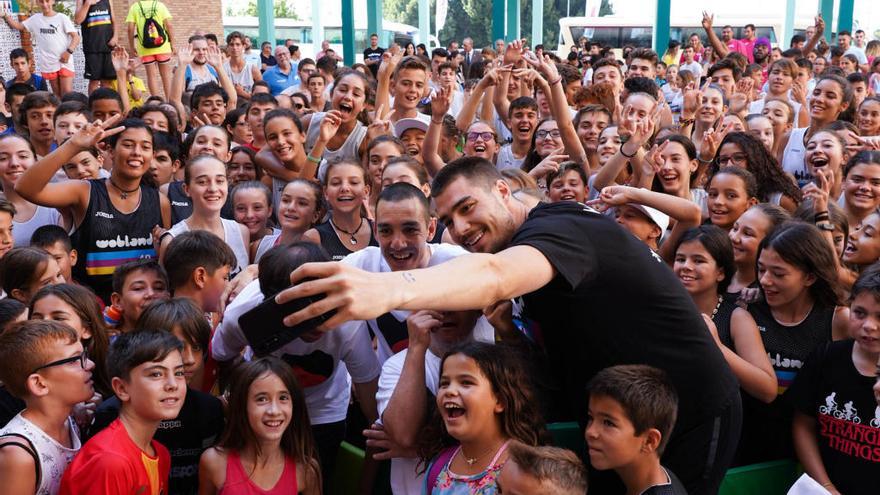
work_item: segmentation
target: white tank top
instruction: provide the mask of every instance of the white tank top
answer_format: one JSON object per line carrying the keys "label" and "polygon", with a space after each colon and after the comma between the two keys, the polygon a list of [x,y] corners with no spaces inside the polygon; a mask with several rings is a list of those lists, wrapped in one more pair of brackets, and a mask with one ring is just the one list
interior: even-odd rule
{"label": "white tank top", "polygon": [[258,263],[262,256],[268,251],[275,246],[276,241],[280,238],[281,232],[277,231],[263,237],[260,241],[257,248],[255,255],[254,263]]}
{"label": "white tank top", "polygon": [[790,133],[789,139],[784,150],[783,155],[782,165],[784,172],[791,174],[798,182],[800,188],[810,179],[805,162],[805,153],[804,136],[810,127],[803,128],[793,129]]}
{"label": "white tank top", "polygon": [[[59,492],[62,475],[81,447],[78,428],[71,417],[67,418],[70,431],[70,438],[71,448],[65,447],[49,436],[38,427],[26,419],[19,412],[0,432],[0,436],[14,433],[26,437],[36,450],[40,465],[41,481],[35,493],[39,495],[54,495]],[[9,437],[11,441],[17,437]]]}
{"label": "white tank top", "polygon": [[13,228],[12,232],[14,240],[14,246],[19,247],[29,246],[31,238],[35,230],[45,225],[58,225],[63,227],[63,218],[58,209],[41,206],[37,206],[33,216],[29,220],[22,222],[13,221]]}
{"label": "white tank top", "polygon": [[[230,270],[230,277],[235,275],[248,266],[249,262],[248,250],[240,230],[240,225],[236,221],[221,218],[225,236],[224,240],[234,253],[238,264]],[[191,230],[184,219],[171,227],[168,232],[175,236]]]}
{"label": "white tank top", "polygon": [[251,63],[245,60],[244,68],[239,72],[237,73],[232,70],[229,60],[224,63],[224,68],[229,76],[233,84],[240,84],[246,92],[251,92],[254,83],[252,70],[251,69]]}

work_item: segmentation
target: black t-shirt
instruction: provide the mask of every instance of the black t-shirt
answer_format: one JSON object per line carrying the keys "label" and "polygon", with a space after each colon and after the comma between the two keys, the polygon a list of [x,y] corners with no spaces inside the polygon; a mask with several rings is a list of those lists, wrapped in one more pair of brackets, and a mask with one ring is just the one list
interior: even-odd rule
{"label": "black t-shirt", "polygon": [[108,44],[114,33],[111,16],[110,5],[110,0],[100,0],[95,4],[90,6],[87,13],[84,21],[81,25],[82,32],[83,48],[84,53],[108,53],[112,51]]}
{"label": "black t-shirt", "polygon": [[[375,49],[368,47],[363,52],[364,57],[364,61],[370,60],[381,61],[382,54],[384,53],[385,49],[378,47]],[[377,77],[378,67],[379,69],[379,63],[372,65],[367,65],[370,69],[374,77]]]}
{"label": "black t-shirt", "polygon": [[[198,472],[200,457],[205,450],[215,444],[223,430],[224,424],[223,408],[219,399],[201,391],[188,388],[183,406],[177,418],[161,422],[154,438],[169,450],[171,458],[171,467],[169,483],[169,493],[176,495],[193,495],[198,493]],[[120,406],[119,399],[114,396],[101,404],[96,411],[94,421],[89,431],[89,437],[94,436],[118,417]]]}
{"label": "black t-shirt", "polygon": [[776,321],[770,308],[764,300],[748,305],[748,310],[758,326],[763,343],[778,381],[778,397],[768,405],[743,392],[743,422],[742,435],[735,460],[737,466],[795,457],[791,435],[792,404],[789,396],[786,392],[805,362],[816,348],[831,341],[834,307],[827,307],[816,304],[808,315],[801,323],[791,326],[783,325]]}
{"label": "black t-shirt", "polygon": [[670,480],[668,484],[658,485],[653,486],[643,491],[640,495],[687,495],[687,491],[680,481],[672,471],[664,468]]}
{"label": "black t-shirt", "polygon": [[841,493],[852,495],[877,494],[877,487],[873,483],[880,478],[880,409],[875,400],[872,389],[877,378],[860,374],[853,364],[852,357],[854,340],[848,340],[828,343],[816,349],[810,356],[791,387],[790,392],[795,409],[816,419],[816,436],[822,461],[830,479]]}
{"label": "black t-shirt", "polygon": [[690,297],[672,271],[656,254],[609,218],[574,201],[538,205],[514,235],[510,245],[528,245],[540,251],[558,272],[553,280],[541,289],[523,296],[524,316],[539,326],[557,385],[557,414],[548,421],[586,419],[586,384],[600,369],[619,364],[647,364],[665,371],[679,394],[679,412],[675,432],[684,431],[723,412],[738,389],[738,384]]}
{"label": "black t-shirt", "polygon": [[260,54],[261,64],[265,64],[268,68],[269,67],[277,65],[277,61],[273,55],[265,56],[262,53]]}

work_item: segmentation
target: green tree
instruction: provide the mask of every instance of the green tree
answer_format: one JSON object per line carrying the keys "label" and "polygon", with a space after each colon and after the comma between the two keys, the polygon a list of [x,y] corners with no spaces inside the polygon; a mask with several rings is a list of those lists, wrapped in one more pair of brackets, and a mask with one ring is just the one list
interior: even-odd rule
{"label": "green tree", "polygon": [[[299,16],[294,12],[292,4],[287,1],[289,0],[276,0],[274,3],[274,17],[277,19],[289,19],[300,20]],[[231,16],[258,16],[257,0],[250,0],[245,8],[233,9],[232,6],[227,6],[225,13]]]}

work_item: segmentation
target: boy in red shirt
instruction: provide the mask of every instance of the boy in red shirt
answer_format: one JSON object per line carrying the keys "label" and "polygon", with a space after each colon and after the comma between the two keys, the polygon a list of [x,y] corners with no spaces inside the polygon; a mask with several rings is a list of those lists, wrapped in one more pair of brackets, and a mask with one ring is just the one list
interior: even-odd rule
{"label": "boy in red shirt", "polygon": [[170,471],[170,455],[166,448],[152,439],[161,421],[176,418],[183,404],[186,391],[183,362],[181,353],[182,343],[172,333],[161,331],[143,331],[119,335],[111,346],[107,361],[112,380],[111,385],[121,404],[119,418],[86,443],[62,477],[60,495],[88,493],[92,495],[134,493],[146,495],[168,494],[168,479]]}

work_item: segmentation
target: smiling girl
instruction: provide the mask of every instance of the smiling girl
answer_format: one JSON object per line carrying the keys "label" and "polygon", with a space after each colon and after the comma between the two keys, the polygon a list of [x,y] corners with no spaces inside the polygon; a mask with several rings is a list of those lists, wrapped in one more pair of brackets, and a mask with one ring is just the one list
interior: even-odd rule
{"label": "smiling girl", "polygon": [[373,222],[364,216],[362,208],[364,200],[370,193],[369,178],[366,171],[358,162],[345,160],[328,164],[324,190],[324,196],[330,208],[330,215],[328,220],[303,234],[304,239],[320,245],[329,253],[334,261],[338,261],[349,254],[369,246],[379,246],[374,236]]}
{"label": "smiling girl", "polygon": [[499,493],[496,479],[507,459],[506,447],[512,439],[533,446],[539,443],[543,425],[531,390],[521,368],[513,365],[511,352],[491,344],[472,342],[453,348],[443,359],[440,366],[441,373],[436,400],[437,411],[426,427],[419,448],[419,456],[426,465],[425,492],[432,495],[476,493],[490,494]]}
{"label": "smiling girl", "polygon": [[850,225],[854,231],[856,226],[860,225],[866,217],[877,210],[880,205],[880,151],[861,151],[852,157],[845,166],[843,171],[844,181],[842,186],[843,190],[843,207]]}
{"label": "smiling girl", "polygon": [[15,186],[20,178],[35,162],[35,155],[31,144],[24,138],[15,133],[11,133],[0,136],[0,182],[6,200],[10,202],[15,208],[12,233],[14,240],[14,245],[22,247],[29,245],[31,236],[36,229],[43,225],[59,225],[68,229],[70,223],[58,209],[39,205],[29,202],[15,191]]}
{"label": "smiling girl", "polygon": [[[152,244],[152,230],[156,225],[169,226],[171,213],[169,200],[153,187],[143,184],[141,179],[149,172],[153,153],[153,132],[142,120],[130,119],[123,121],[119,127],[108,129],[118,121],[114,117],[106,123],[92,122],[51,153],[36,163],[21,176],[15,190],[27,199],[41,205],[54,208],[66,208],[71,211],[75,228],[70,240],[84,262],[74,266],[74,278],[92,288],[105,302],[109,302],[112,274],[117,266],[132,259],[156,256]],[[106,138],[113,164],[110,179],[73,180],[57,183],[50,182],[55,173],[79,152],[94,146]]]}
{"label": "smiling girl", "polygon": [[313,228],[318,221],[324,216],[326,209],[322,189],[317,183],[303,179],[296,179],[287,184],[281,192],[280,205],[277,215],[281,232],[265,236],[259,243],[255,252],[254,263],[258,263],[263,254],[273,247],[282,244],[290,244],[301,240],[305,232]]}
{"label": "smiling girl", "polygon": [[164,257],[164,253],[173,237],[192,230],[202,230],[210,232],[226,242],[235,254],[238,265],[231,269],[229,276],[233,276],[249,265],[248,247],[250,236],[247,226],[222,218],[220,213],[226,201],[228,189],[225,163],[213,156],[202,155],[193,158],[185,168],[184,191],[193,201],[193,215],[171,227],[160,239],[160,259]]}
{"label": "smiling girl", "polygon": [[236,367],[230,384],[226,427],[218,445],[207,450],[202,454],[199,469],[199,495],[219,494],[226,495],[261,493],[276,493],[316,495],[321,493],[321,476],[303,392],[288,364],[276,357],[263,357]]}

